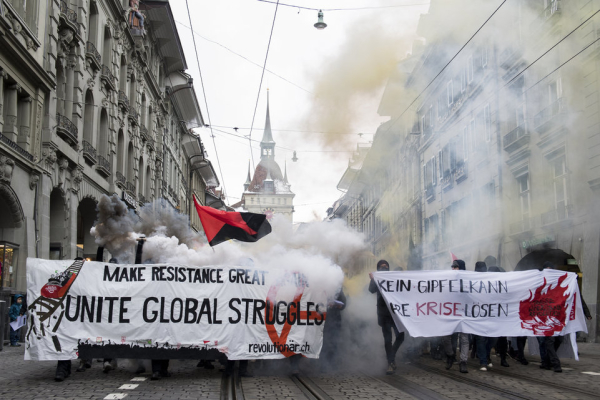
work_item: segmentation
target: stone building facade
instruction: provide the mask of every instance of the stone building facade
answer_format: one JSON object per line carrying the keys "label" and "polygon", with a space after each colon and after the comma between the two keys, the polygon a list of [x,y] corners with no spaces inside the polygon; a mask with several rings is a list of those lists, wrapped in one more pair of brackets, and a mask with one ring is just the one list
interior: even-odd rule
{"label": "stone building facade", "polygon": [[[379,127],[370,149],[357,171],[347,171],[340,183],[347,195],[330,209],[329,216],[343,218],[367,234],[375,258],[386,258],[400,268],[448,269],[451,252],[467,262],[467,269],[472,270],[475,262],[487,259],[508,271],[514,270],[521,259],[534,251],[561,250],[569,256],[555,261],[561,266],[578,266],[582,274],[582,294],[595,317],[588,325],[590,341],[599,339],[598,311],[600,279],[600,151],[599,48],[597,43],[600,20],[591,17],[600,5],[598,1],[581,3],[574,0],[523,0],[505,4],[483,30],[470,39],[475,29],[492,14],[497,5],[454,0],[431,2],[429,13],[421,16],[412,54],[400,62],[389,80],[378,113],[391,119]],[[470,13],[457,12],[468,8]]]}
{"label": "stone building facade", "polygon": [[193,130],[204,125],[191,77],[185,73],[187,65],[168,0],[146,1],[139,7],[144,18],[144,30],[140,29],[140,21],[130,15],[129,0],[73,0],[29,1],[3,0],[0,21],[0,131],[0,203],[6,211],[0,216],[1,290],[6,295],[17,292],[24,293],[26,286],[26,258],[72,259],[77,256],[95,259],[97,247],[89,231],[96,218],[96,203],[103,194],[117,194],[134,210],[159,198],[165,199],[162,205],[192,215],[192,228],[202,229],[191,206],[192,192],[206,204],[206,192],[220,185],[214,170],[206,156],[203,144]]}

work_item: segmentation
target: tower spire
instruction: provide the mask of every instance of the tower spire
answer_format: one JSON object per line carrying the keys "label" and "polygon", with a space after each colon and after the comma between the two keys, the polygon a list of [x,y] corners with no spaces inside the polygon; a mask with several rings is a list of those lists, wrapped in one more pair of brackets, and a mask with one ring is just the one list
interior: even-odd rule
{"label": "tower spire", "polygon": [[251,178],[250,163],[250,159],[248,163],[248,168],[247,179],[245,183],[244,184],[244,191],[247,191],[251,183]]}
{"label": "tower spire", "polygon": [[284,182],[285,184],[289,184],[287,174],[287,160],[285,160],[284,167]]}
{"label": "tower spire", "polygon": [[269,92],[267,88],[267,105],[265,126],[260,146],[261,146],[261,159],[266,158],[274,159],[274,152],[275,142],[273,139],[270,120],[269,99]]}

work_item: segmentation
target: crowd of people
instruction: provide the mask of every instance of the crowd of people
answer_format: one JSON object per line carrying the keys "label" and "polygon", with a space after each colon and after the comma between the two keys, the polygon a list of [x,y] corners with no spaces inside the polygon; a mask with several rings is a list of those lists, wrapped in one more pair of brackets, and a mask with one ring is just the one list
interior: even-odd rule
{"label": "crowd of people", "polygon": [[[512,338],[502,337],[490,337],[474,335],[461,332],[456,332],[451,335],[434,338],[424,342],[424,352],[428,346],[433,358],[445,360],[445,367],[448,371],[457,361],[458,354],[459,372],[468,374],[467,363],[469,357],[479,360],[479,371],[489,371],[493,366],[491,355],[493,348],[500,359],[500,366],[509,367],[507,356],[524,365],[529,365],[524,353],[528,337],[524,336]],[[382,295],[379,290],[372,273],[369,273],[370,280],[369,291],[377,294],[377,313],[378,323],[382,330],[387,361],[387,374],[393,374],[396,369],[396,354],[404,339],[404,332],[399,332]],[[561,364],[557,352],[563,340],[563,336],[537,336],[537,340],[541,359],[540,368],[553,371],[558,373],[562,372]],[[475,264],[474,271],[479,273],[494,272],[506,272],[501,268],[494,265],[488,267],[486,262],[480,261]],[[466,271],[466,265],[463,260],[457,259],[451,263],[451,269],[457,271]],[[377,264],[377,271],[389,271],[389,263],[385,260],[380,260]],[[584,300],[580,294],[580,299],[586,319],[591,320],[592,316]],[[544,262],[540,269],[555,269],[555,265],[550,262]],[[392,343],[392,330],[395,335],[395,341]]]}
{"label": "crowd of people", "polygon": [[[467,362],[470,357],[479,361],[479,371],[487,371],[494,366],[491,358],[492,350],[500,357],[500,366],[509,368],[508,357],[512,358],[517,362],[524,365],[530,364],[524,354],[528,337],[488,337],[456,332],[451,335],[441,337],[429,338],[423,344],[421,352],[431,354],[433,358],[445,361],[445,369],[450,370],[456,362],[461,373],[468,373]],[[367,289],[377,297],[376,305],[377,321],[382,331],[387,364],[386,374],[394,374],[396,370],[396,354],[405,340],[405,333],[398,330],[384,298],[380,292],[372,273],[368,273],[371,281]],[[341,312],[346,306],[346,298],[342,289],[328,306],[321,357],[323,361],[322,365],[326,367],[328,362],[334,359],[339,349],[339,334],[341,327]],[[563,340],[563,336],[536,336],[541,361],[540,368],[562,373],[561,363],[557,352]],[[152,360],[152,380],[170,376],[168,369],[170,360]],[[71,360],[57,361],[55,380],[61,382],[71,374]],[[16,295],[9,313],[12,322],[27,311],[23,304],[23,296]],[[504,272],[503,268],[480,261],[475,264],[474,271],[479,273],[494,272]],[[103,370],[107,373],[115,368],[115,360],[107,358],[98,361],[103,362]],[[222,371],[227,374],[232,373],[235,360],[222,360]],[[451,263],[451,269],[457,271],[466,271],[466,265],[463,260],[457,259]],[[240,361],[239,371],[241,376],[252,376],[247,361]],[[92,359],[80,359],[77,373],[92,367]],[[11,327],[10,338],[11,346],[19,346],[19,332]],[[289,358],[293,373],[298,373],[298,368],[300,356],[294,356]],[[377,271],[390,271],[390,264],[385,260],[380,260],[376,266]],[[214,370],[213,360],[201,360],[196,366]],[[584,299],[580,296],[585,317],[590,321],[592,317]],[[137,373],[143,373],[146,369],[142,360],[137,360]],[[552,263],[545,262],[540,269],[556,269]],[[111,259],[110,263],[117,263],[117,259]]]}

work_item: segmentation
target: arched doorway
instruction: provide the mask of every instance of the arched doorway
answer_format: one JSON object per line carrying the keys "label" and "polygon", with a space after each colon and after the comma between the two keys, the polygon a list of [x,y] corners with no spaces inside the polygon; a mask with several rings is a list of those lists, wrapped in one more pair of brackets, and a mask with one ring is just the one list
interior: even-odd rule
{"label": "arched doorway", "polygon": [[97,219],[96,202],[89,198],[84,198],[79,204],[77,211],[77,256],[78,256],[95,261],[97,247],[94,236],[89,232]]}
{"label": "arched doorway", "polygon": [[55,188],[50,195],[50,240],[49,259],[54,260],[60,260],[66,257],[65,238],[67,230],[66,218],[67,216],[64,197],[60,189]]}

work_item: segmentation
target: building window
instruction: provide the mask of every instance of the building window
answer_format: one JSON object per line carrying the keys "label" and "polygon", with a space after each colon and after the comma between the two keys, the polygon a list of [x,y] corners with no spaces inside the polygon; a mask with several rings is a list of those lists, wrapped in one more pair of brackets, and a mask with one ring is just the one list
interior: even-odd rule
{"label": "building window", "polygon": [[486,46],[485,46],[481,48],[481,63],[482,67],[486,67],[488,63],[488,50]]}
{"label": "building window", "polygon": [[9,2],[18,15],[24,20],[30,30],[37,36],[38,30],[38,0],[10,0]]}
{"label": "building window", "polygon": [[566,197],[567,189],[567,179],[565,159],[564,157],[560,157],[552,162],[552,169],[554,181],[555,209],[560,213],[565,211],[567,206],[567,195]]}
{"label": "building window", "polygon": [[473,81],[474,72],[473,63],[473,58],[471,55],[468,59],[467,66],[467,82],[470,83]]}
{"label": "building window", "polygon": [[529,174],[525,174],[517,178],[520,201],[521,221],[527,221],[530,217],[530,195],[529,178]]}
{"label": "building window", "polygon": [[490,107],[487,103],[484,107],[484,114],[483,112],[484,124],[485,138],[486,142],[490,142],[491,140],[491,120]]}
{"label": "building window", "polygon": [[558,78],[558,79],[549,84],[548,87],[549,104],[552,104],[562,97],[562,85],[561,78]]}
{"label": "building window", "polygon": [[454,100],[453,95],[453,82],[451,79],[447,84],[447,96],[448,106],[450,107],[453,103]]}

